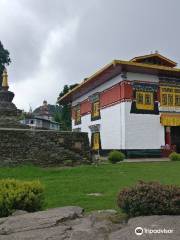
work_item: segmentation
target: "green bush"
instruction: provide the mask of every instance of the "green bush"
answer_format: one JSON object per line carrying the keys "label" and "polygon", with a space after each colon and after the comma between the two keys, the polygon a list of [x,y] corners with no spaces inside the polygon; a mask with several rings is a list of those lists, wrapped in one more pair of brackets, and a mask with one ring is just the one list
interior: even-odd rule
{"label": "green bush", "polygon": [[177,152],[172,152],[169,156],[170,160],[173,161],[180,161],[180,154],[176,153]]}
{"label": "green bush", "polygon": [[0,180],[0,217],[2,217],[10,215],[11,213],[17,209],[21,210],[25,210],[31,212],[39,210],[41,210],[43,205],[44,199],[44,194],[43,196],[44,189],[39,181],[20,181],[13,179],[3,179],[5,180]]}
{"label": "green bush", "polygon": [[126,188],[121,191],[118,196],[118,206],[127,214],[131,217],[137,216],[154,215],[176,215],[180,214],[180,187],[175,186],[171,185],[161,185],[160,183],[154,182],[149,182],[147,183],[143,182],[139,182],[138,184],[133,187],[129,188]]}
{"label": "green bush", "polygon": [[111,163],[116,163],[124,160],[125,158],[125,156],[122,152],[114,150],[112,151],[111,151],[108,158]]}

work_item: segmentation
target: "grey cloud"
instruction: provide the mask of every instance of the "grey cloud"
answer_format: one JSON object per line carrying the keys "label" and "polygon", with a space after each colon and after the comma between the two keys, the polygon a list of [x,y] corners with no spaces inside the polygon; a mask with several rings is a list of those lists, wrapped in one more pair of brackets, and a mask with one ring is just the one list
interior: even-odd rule
{"label": "grey cloud", "polygon": [[[72,0],[67,1],[63,0],[15,0],[11,1],[0,0],[0,39],[9,50],[11,54],[12,61],[12,65],[9,70],[14,83],[13,87],[15,88],[17,97],[16,100],[21,107],[27,108],[28,103],[32,102],[33,107],[39,104],[45,98],[54,103],[58,93],[62,88],[65,83],[73,83],[78,82],[91,74],[99,68],[114,59],[129,59],[135,56],[149,53],[156,50],[165,55],[180,63],[180,53],[179,48],[180,36],[179,27],[180,17],[179,13],[180,5],[180,0],[135,0],[93,0],[89,1],[79,0],[76,1]],[[29,85],[35,86],[38,81],[39,90],[34,89]]]}
{"label": "grey cloud", "polygon": [[[131,0],[127,1],[100,1],[98,5],[85,14],[80,23],[78,30],[77,38],[75,43],[71,50],[71,60],[69,60],[68,54],[62,63],[64,68],[69,67],[70,62],[72,71],[68,71],[69,79],[72,81],[78,80],[92,73],[96,69],[114,59],[128,59],[138,55],[149,53],[152,50],[157,50],[179,62],[180,56],[177,51],[180,35],[178,31],[175,32],[174,24],[179,19],[178,8],[180,5],[178,1],[173,1],[174,5],[171,1],[142,1],[138,0],[134,1]],[[68,51],[65,47],[64,52]]]}

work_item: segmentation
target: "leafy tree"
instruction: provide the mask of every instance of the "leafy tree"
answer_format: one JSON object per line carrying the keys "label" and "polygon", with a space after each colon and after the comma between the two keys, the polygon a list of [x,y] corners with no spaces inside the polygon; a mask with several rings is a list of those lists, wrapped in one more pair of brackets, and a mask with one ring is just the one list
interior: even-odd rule
{"label": "leafy tree", "polygon": [[9,56],[9,52],[6,48],[5,50],[4,47],[2,43],[1,42],[0,40],[0,87],[1,89],[2,81],[2,76],[5,66],[10,64],[11,60]]}
{"label": "leafy tree", "polygon": [[61,124],[61,112],[62,110],[57,104],[56,107],[54,114],[53,115],[54,122],[55,121]]}
{"label": "leafy tree", "polygon": [[60,92],[59,97],[63,97],[67,92],[68,94],[69,88],[69,86],[68,85],[64,85],[64,87],[62,91]]}
{"label": "leafy tree", "polygon": [[61,123],[61,113],[59,112],[55,112],[53,117],[54,121],[55,121],[59,123]]}
{"label": "leafy tree", "polygon": [[[61,106],[62,108],[60,116],[61,129],[67,131],[67,130],[71,130],[72,129],[71,122],[71,105],[68,103],[62,103]],[[79,84],[75,84],[71,85],[64,85],[64,87],[62,91],[60,92],[59,97],[62,97],[67,93],[78,85]]]}

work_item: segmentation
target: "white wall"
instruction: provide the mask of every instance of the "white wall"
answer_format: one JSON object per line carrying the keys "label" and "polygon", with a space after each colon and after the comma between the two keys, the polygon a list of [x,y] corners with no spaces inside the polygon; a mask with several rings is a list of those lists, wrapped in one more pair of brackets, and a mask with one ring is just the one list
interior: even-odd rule
{"label": "white wall", "polygon": [[[91,140],[91,132],[89,126],[96,124],[100,124],[100,128],[101,140],[102,149],[158,149],[165,144],[164,127],[160,123],[160,115],[144,114],[130,114],[131,102],[123,102],[107,108],[101,109],[101,119],[96,121],[91,121],[91,115],[89,114],[81,117],[81,124],[74,127],[74,119],[73,122],[73,129],[77,128],[81,128],[81,132],[88,132],[89,140]],[[123,80],[119,74],[118,76],[109,81],[105,83],[81,97],[77,99],[73,102],[73,106],[82,101],[86,99],[91,95],[97,92],[101,92]],[[158,76],[153,75],[127,72],[127,80],[134,80],[155,82],[159,82]]]}
{"label": "white wall", "polygon": [[95,124],[100,124],[100,121],[102,120],[99,120],[91,122],[91,114],[87,114],[87,115],[81,117],[81,124],[77,125],[74,125],[74,121],[75,122],[73,119],[72,124],[72,129],[81,128],[81,132],[86,132],[88,133],[90,144],[91,142],[91,132],[89,126]]}
{"label": "white wall", "polygon": [[95,93],[104,91],[105,90],[109,88],[122,81],[121,75],[119,75],[115,77],[101,85],[91,91],[90,91],[86,94],[85,94],[82,96],[78,98],[74,101],[72,102],[72,106],[74,106],[79,103],[85,100],[90,96]]}
{"label": "white wall", "polygon": [[101,110],[101,120],[91,121],[91,114],[86,115],[81,118],[81,124],[76,126],[75,127],[73,123],[73,129],[77,128],[81,128],[81,132],[88,132],[89,139],[91,142],[91,132],[89,126],[96,124],[100,124],[100,129],[102,149],[160,149],[161,145],[165,145],[165,141],[164,128],[160,123],[160,115],[144,114],[134,114],[130,113],[131,106],[131,102],[123,102],[107,108]]}
{"label": "white wall", "polygon": [[149,74],[139,73],[127,72],[127,80],[133,81],[133,80],[149,82],[153,82],[158,83],[159,81],[159,79],[157,75],[153,75]]}
{"label": "white wall", "polygon": [[121,110],[121,104],[116,104],[116,105],[103,109],[102,108],[101,115],[102,119],[101,124],[101,138],[102,148],[107,149],[121,149],[124,142],[124,140],[122,128],[122,120],[124,119],[124,115],[122,111]]}
{"label": "white wall", "polygon": [[82,132],[88,132],[88,134],[90,142],[91,142],[91,132],[89,126],[95,125],[96,124],[100,124],[100,128],[101,142],[102,149],[121,149],[123,145],[124,147],[125,141],[124,137],[125,135],[124,131],[122,131],[122,122],[125,115],[123,111],[121,114],[121,110],[122,106],[120,104],[116,104],[116,105],[103,109],[101,109],[101,119],[95,121],[91,121],[91,115],[89,114],[81,117],[81,124],[79,125],[74,125],[74,119],[73,122],[73,129],[80,128]]}
{"label": "white wall", "polygon": [[164,128],[160,123],[160,115],[144,114],[130,114],[131,103],[127,102],[126,101],[126,105],[125,126],[126,131],[125,136],[125,148],[128,149],[160,149],[161,146],[165,144]]}

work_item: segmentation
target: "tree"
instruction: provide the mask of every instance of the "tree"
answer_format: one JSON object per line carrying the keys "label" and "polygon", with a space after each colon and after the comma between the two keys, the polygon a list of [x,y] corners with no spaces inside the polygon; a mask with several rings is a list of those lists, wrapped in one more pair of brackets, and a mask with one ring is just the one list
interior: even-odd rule
{"label": "tree", "polygon": [[[68,103],[65,103],[61,104],[61,106],[62,108],[60,118],[61,125],[61,129],[66,131],[69,130],[69,132],[72,128],[71,123],[71,105]],[[60,92],[59,97],[62,97],[67,93],[78,85],[79,84],[75,84],[71,85],[64,85],[64,87],[62,91]]]}
{"label": "tree", "polygon": [[9,56],[9,52],[6,48],[5,50],[4,47],[2,43],[1,42],[0,40],[0,87],[1,89],[2,81],[2,76],[5,66],[10,64],[11,62],[11,60]]}

